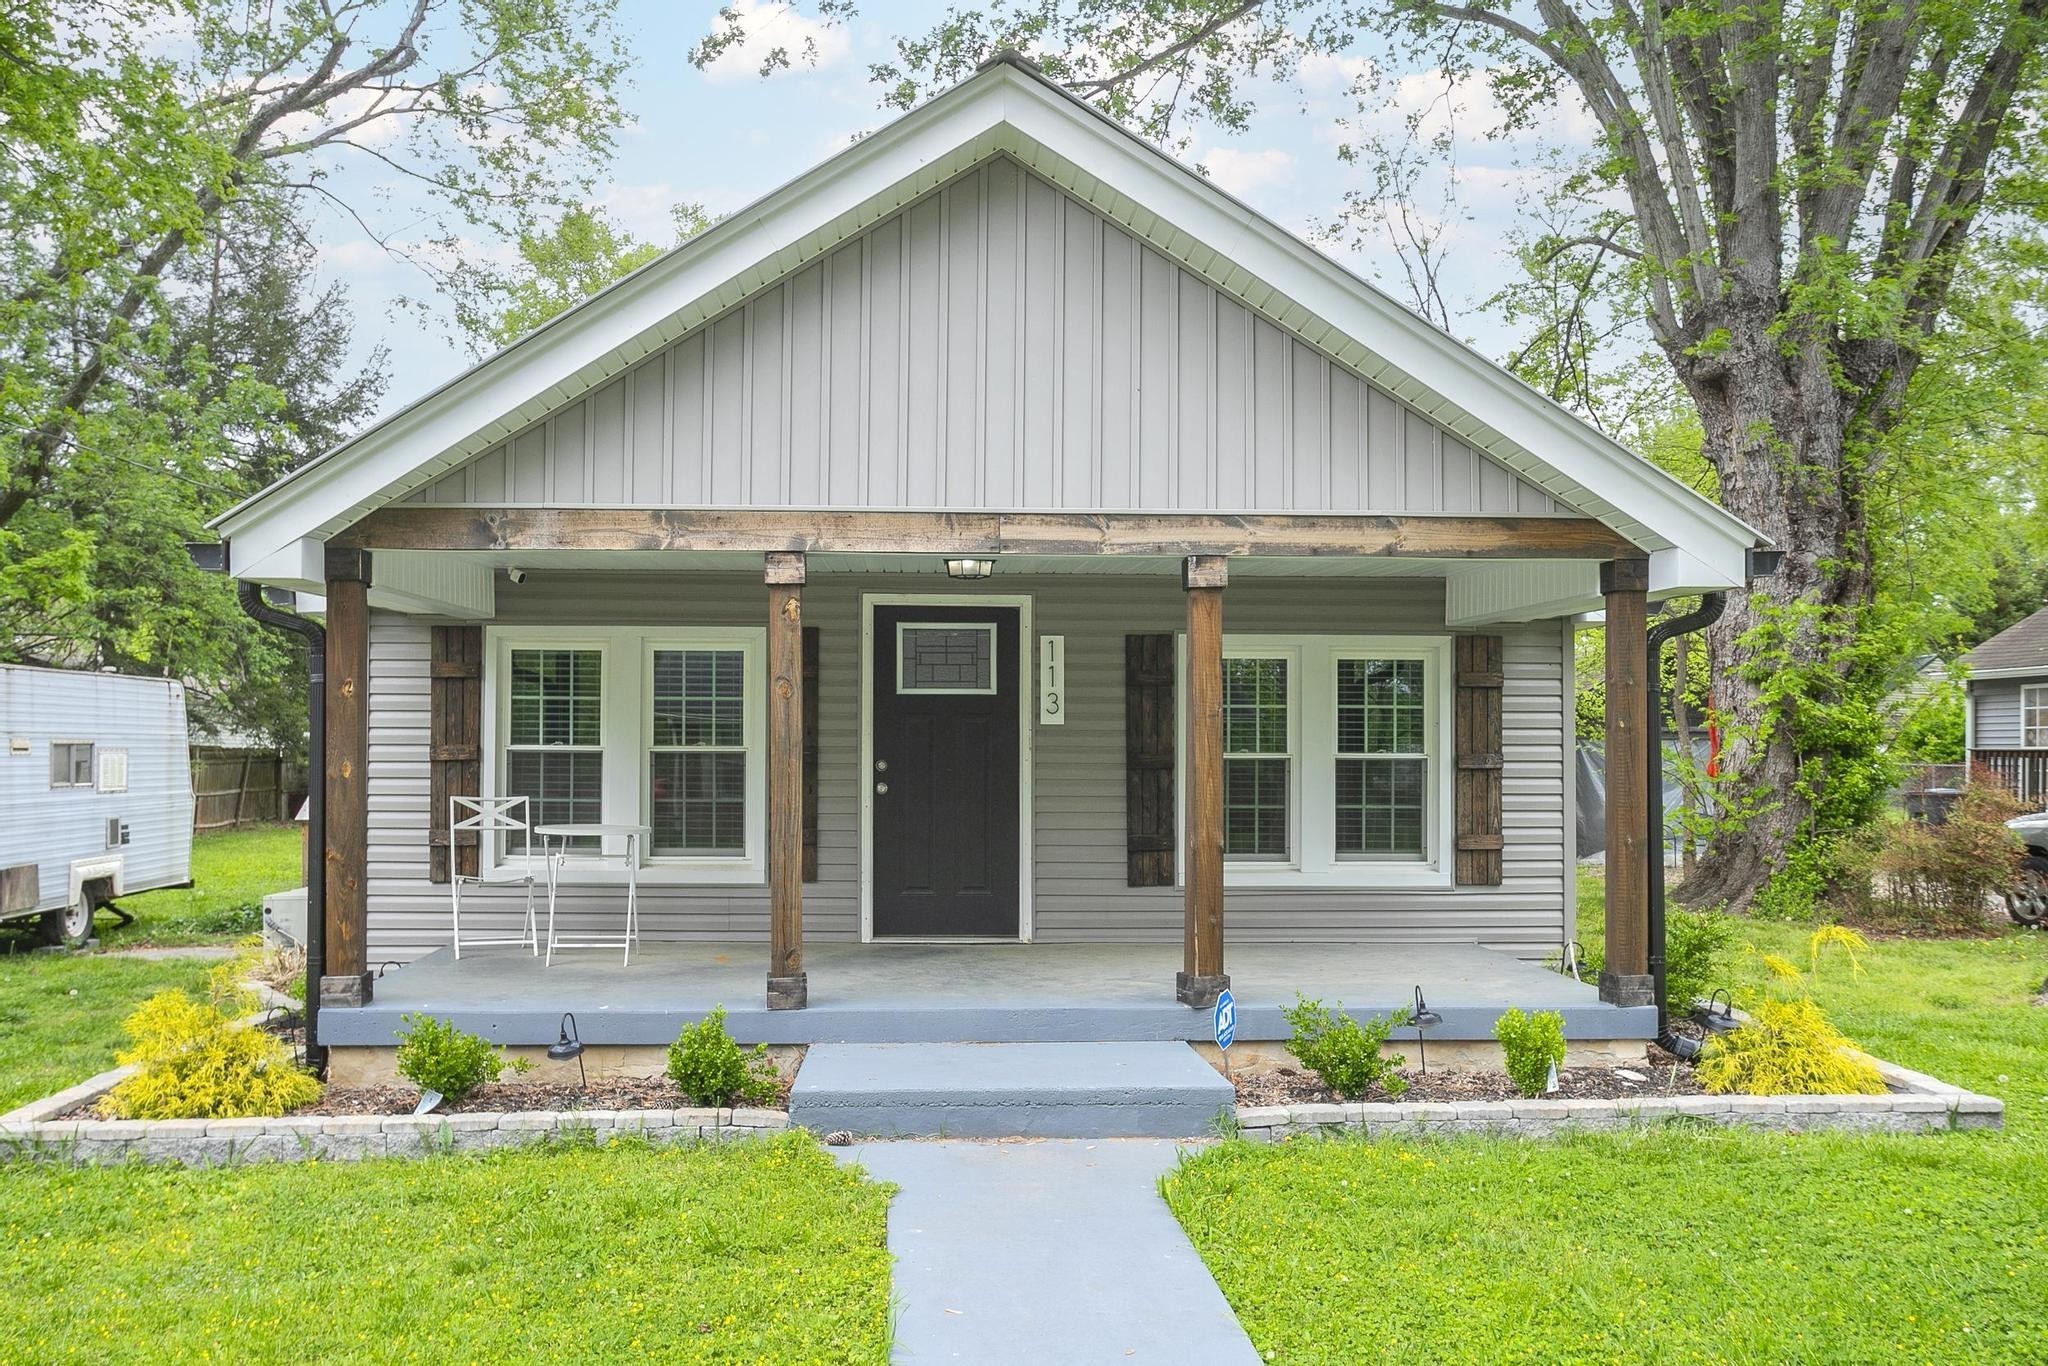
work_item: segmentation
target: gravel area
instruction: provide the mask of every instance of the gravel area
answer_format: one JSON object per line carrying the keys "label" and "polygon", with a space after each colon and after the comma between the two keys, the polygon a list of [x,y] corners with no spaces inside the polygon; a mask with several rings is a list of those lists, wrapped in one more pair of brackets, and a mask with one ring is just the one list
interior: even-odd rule
{"label": "gravel area", "polygon": [[[1559,1086],[1549,1099],[1619,1099],[1703,1094],[1690,1067],[1653,1047],[1651,1060],[1632,1068],[1598,1066],[1561,1069],[1558,1075]],[[1434,1102],[1517,1099],[1520,1095],[1504,1072],[1435,1068],[1425,1075],[1408,1069],[1400,1073],[1409,1085],[1398,1097],[1377,1088],[1362,1099],[1373,1102]],[[1249,1107],[1336,1102],[1339,1098],[1312,1072],[1283,1067],[1264,1074],[1235,1077],[1238,1104]]]}

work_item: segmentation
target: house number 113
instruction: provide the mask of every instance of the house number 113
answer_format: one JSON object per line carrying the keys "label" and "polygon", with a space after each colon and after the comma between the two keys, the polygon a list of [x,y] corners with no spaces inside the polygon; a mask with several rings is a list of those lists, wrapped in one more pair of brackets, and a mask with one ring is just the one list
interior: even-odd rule
{"label": "house number 113", "polygon": [[1040,705],[1039,720],[1041,725],[1063,725],[1066,713],[1065,698],[1065,678],[1064,637],[1060,635],[1045,635],[1040,637],[1039,659],[1040,665]]}

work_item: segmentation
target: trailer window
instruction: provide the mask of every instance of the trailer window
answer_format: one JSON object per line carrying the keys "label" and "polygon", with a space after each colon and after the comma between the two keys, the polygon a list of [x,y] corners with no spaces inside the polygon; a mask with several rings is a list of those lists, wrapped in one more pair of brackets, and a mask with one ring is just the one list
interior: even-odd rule
{"label": "trailer window", "polygon": [[54,788],[89,787],[94,786],[94,745],[90,742],[55,742],[51,747],[50,787]]}

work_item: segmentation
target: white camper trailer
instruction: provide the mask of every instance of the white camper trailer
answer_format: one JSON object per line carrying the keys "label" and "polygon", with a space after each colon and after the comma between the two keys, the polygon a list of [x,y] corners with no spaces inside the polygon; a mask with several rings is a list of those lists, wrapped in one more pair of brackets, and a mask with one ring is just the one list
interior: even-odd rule
{"label": "white camper trailer", "polygon": [[0,890],[0,921],[38,916],[46,942],[81,944],[91,937],[93,912],[122,894],[189,884],[193,807],[184,688],[170,680],[0,664]]}

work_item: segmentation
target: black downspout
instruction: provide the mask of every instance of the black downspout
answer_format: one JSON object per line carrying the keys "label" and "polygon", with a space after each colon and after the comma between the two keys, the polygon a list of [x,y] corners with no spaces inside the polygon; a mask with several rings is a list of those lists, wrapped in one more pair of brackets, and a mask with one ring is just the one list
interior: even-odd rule
{"label": "black downspout", "polygon": [[246,581],[238,585],[238,598],[244,612],[259,623],[302,636],[308,646],[308,813],[307,838],[311,867],[306,870],[306,938],[307,976],[305,1006],[305,1056],[308,1067],[324,1077],[327,1049],[318,1042],[319,983],[325,972],[324,877],[326,838],[324,800],[325,770],[325,631],[320,622],[275,608],[263,600],[260,586]]}
{"label": "black downspout", "polygon": [[1691,1058],[1699,1054],[1700,1042],[1672,1034],[1667,996],[1666,919],[1662,753],[1659,695],[1661,691],[1661,650],[1666,641],[1692,633],[1718,621],[1725,608],[1725,593],[1704,593],[1698,609],[1686,615],[1664,620],[1651,627],[1647,634],[1648,677],[1652,691],[1652,743],[1648,745],[1647,824],[1649,849],[1654,853],[1653,871],[1648,880],[1647,930],[1649,945],[1649,960],[1656,1009],[1657,1045],[1679,1057]]}

